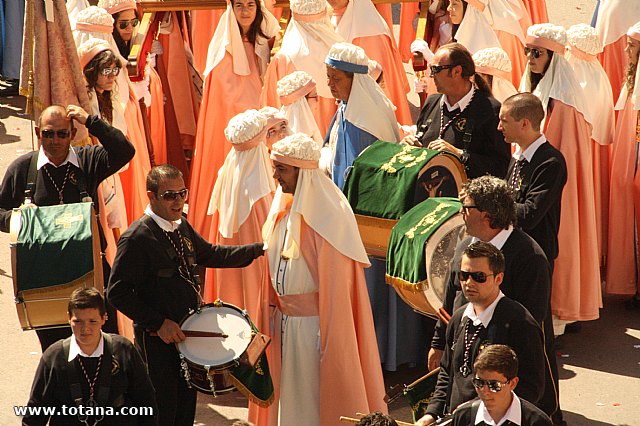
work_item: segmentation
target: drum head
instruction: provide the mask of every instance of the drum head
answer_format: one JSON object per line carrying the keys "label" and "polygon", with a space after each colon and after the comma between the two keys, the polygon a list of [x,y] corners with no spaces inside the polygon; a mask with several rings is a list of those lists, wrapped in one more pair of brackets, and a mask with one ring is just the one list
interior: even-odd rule
{"label": "drum head", "polygon": [[249,322],[238,308],[225,304],[221,306],[206,305],[201,310],[190,315],[181,324],[182,330],[220,332],[228,335],[228,338],[208,337],[189,337],[184,341],[177,344],[178,349],[189,361],[203,366],[220,367],[224,366],[239,358],[249,345],[252,335],[252,329]]}
{"label": "drum head", "polygon": [[445,222],[432,236],[429,240],[426,246],[426,262],[427,274],[430,286],[430,292],[425,292],[425,296],[429,301],[433,307],[441,308],[445,289],[451,273],[451,262],[454,256],[457,244],[461,241],[465,230],[463,216],[458,213]]}

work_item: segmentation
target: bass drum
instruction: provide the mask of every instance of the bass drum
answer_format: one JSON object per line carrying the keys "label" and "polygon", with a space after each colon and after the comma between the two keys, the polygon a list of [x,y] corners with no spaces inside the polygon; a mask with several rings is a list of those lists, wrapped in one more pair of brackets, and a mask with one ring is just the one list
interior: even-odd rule
{"label": "bass drum", "polygon": [[419,203],[434,197],[457,197],[462,184],[467,180],[466,172],[458,157],[447,152],[377,141],[365,149],[355,160],[345,183],[344,192],[354,212],[363,243],[368,255],[381,259],[386,258],[391,231],[401,217]]}
{"label": "bass drum", "polygon": [[400,297],[417,312],[438,319],[438,311],[442,306],[445,289],[451,273],[451,264],[457,244],[464,238],[465,226],[460,210],[462,204],[455,198],[431,198],[419,204],[404,215],[392,230],[388,250],[386,280],[388,284],[392,285]]}

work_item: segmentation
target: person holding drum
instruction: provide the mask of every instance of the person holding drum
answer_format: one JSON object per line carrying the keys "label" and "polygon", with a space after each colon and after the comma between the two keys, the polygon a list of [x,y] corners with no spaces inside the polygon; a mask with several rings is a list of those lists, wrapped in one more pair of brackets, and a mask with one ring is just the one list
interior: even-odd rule
{"label": "person holding drum", "polygon": [[135,342],[139,345],[155,390],[159,411],[159,424],[164,425],[190,425],[194,422],[196,403],[196,390],[189,387],[182,375],[180,359],[175,344],[184,341],[186,337],[179,325],[182,319],[202,305],[199,278],[196,273],[196,266],[233,268],[246,266],[264,253],[262,242],[236,246],[222,246],[212,245],[199,235],[183,217],[183,208],[189,192],[186,188],[181,171],[169,164],[151,168],[146,181],[149,203],[144,215],[130,226],[120,239],[107,291],[107,298],[115,307],[134,321]]}
{"label": "person holding drum", "polygon": [[541,329],[529,312],[519,303],[505,296],[500,289],[504,276],[505,263],[503,254],[491,242],[477,241],[466,248],[463,253],[460,268],[458,273],[464,295],[469,302],[455,311],[447,327],[445,352],[441,363],[435,391],[426,410],[427,414],[416,423],[422,426],[431,424],[437,419],[457,408],[461,404],[476,397],[473,380],[478,372],[474,370],[474,363],[482,347],[492,344],[503,344],[512,347],[522,364],[521,377],[515,389],[518,396],[537,404],[543,392],[545,367],[544,350]]}
{"label": "person holding drum", "polygon": [[279,420],[276,424],[289,425],[303,423],[308,426],[340,424],[340,416],[377,411],[388,412],[383,399],[385,392],[372,315],[363,270],[369,263],[357,227],[354,215],[344,195],[319,169],[320,149],[315,141],[307,135],[298,133],[287,137],[272,146],[271,156],[274,166],[274,177],[279,183],[270,213],[263,229],[263,236],[268,245],[267,251],[276,306],[270,368],[276,391],[274,403],[249,420],[257,424],[268,418]]}
{"label": "person holding drum", "polygon": [[499,177],[505,176],[510,156],[509,146],[505,144],[503,136],[497,129],[500,104],[491,94],[491,90],[483,79],[477,74],[471,54],[464,46],[458,43],[451,43],[439,48],[430,64],[431,75],[439,93],[429,96],[418,117],[416,134],[406,136],[401,142],[430,149],[443,150],[456,154],[465,166],[469,179],[489,174]]}
{"label": "person holding drum", "polygon": [[[0,191],[0,230],[8,233],[12,211],[25,203],[28,195],[29,202],[39,206],[80,203],[87,195],[97,201],[97,189],[101,182],[119,170],[133,158],[135,150],[123,133],[95,115],[90,115],[79,106],[71,105],[66,107],[55,105],[47,107],[41,114],[35,129],[40,149],[21,156],[8,166]],[[69,327],[36,330],[43,352],[56,341],[71,336],[71,331]],[[71,149],[71,143],[76,133],[74,122],[86,126],[90,134],[99,139],[100,145],[89,145]],[[105,328],[109,332],[118,332],[114,310]],[[108,275],[109,265],[103,260],[104,275]],[[106,248],[101,234],[102,250]]]}
{"label": "person holding drum", "polygon": [[[55,415],[27,415],[21,420],[24,426],[46,425],[50,419],[52,424],[157,425],[157,407],[151,382],[139,352],[129,340],[122,336],[101,332],[106,320],[105,302],[100,292],[94,288],[78,288],[71,295],[68,305],[68,317],[73,333],[71,337],[57,342],[46,350],[41,359],[33,382],[28,407],[55,407],[59,412]],[[122,408],[144,408],[146,412],[136,416],[118,416]],[[70,412],[73,407],[78,410],[77,416],[64,417],[61,411],[65,405]],[[97,407],[104,409],[105,416],[98,413]],[[108,409],[114,409],[113,415],[109,415]]]}

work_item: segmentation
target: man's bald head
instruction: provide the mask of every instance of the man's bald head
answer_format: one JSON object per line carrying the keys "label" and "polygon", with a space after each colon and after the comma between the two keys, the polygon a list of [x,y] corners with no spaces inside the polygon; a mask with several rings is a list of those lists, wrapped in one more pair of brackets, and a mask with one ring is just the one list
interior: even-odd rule
{"label": "man's bald head", "polygon": [[[67,116],[65,107],[58,105],[51,105],[43,110],[40,115],[38,119],[38,128],[42,127],[43,120],[48,120],[53,118],[58,119],[62,118],[66,120]],[[72,129],[73,127],[73,121],[69,119]]]}

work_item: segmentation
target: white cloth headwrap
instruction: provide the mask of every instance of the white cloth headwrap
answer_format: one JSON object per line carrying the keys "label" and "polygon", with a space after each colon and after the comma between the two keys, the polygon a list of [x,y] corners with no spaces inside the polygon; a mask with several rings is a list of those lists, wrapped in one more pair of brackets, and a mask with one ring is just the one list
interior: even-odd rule
{"label": "white cloth headwrap", "polygon": [[345,119],[355,126],[371,134],[381,140],[394,143],[398,143],[400,139],[399,129],[394,111],[395,107],[377,83],[367,73],[369,60],[362,48],[348,43],[340,43],[333,46],[327,57],[365,67],[365,73],[354,73],[351,90],[344,115]]}
{"label": "white cloth headwrap", "polygon": [[[571,53],[573,49],[568,49],[566,59],[572,67],[578,80],[589,100],[585,105],[590,111],[589,115],[598,123],[592,128],[592,137],[598,144],[608,144],[612,143],[615,124],[615,119],[612,89],[607,75],[599,61],[593,55],[593,60],[585,60]],[[568,32],[571,47],[576,43],[592,46],[594,53],[598,50],[599,41],[594,28],[583,24],[571,26]],[[572,37],[572,29],[582,30],[586,39],[577,40]]]}
{"label": "white cloth headwrap", "polygon": [[[573,107],[584,116],[585,120],[593,127],[593,120],[587,105],[587,99],[581,86],[577,79],[572,67],[563,56],[562,53],[554,52],[549,67],[535,89],[532,93],[539,97],[546,113],[550,98],[555,99],[569,106]],[[521,82],[519,92],[531,92],[531,86],[529,78],[530,70],[529,64],[527,64]],[[551,25],[549,24],[538,24],[531,27],[539,25]]]}
{"label": "white cloth headwrap", "polygon": [[512,69],[511,62],[506,52],[500,48],[494,47],[480,50],[473,55],[473,59],[476,66],[476,72],[481,73],[488,74],[493,76],[491,89],[493,97],[502,103],[509,97],[518,93],[510,79],[506,78],[506,74],[510,73]]}
{"label": "white cloth headwrap", "polygon": [[327,83],[326,70],[324,60],[333,43],[345,41],[334,29],[328,17],[325,17],[313,22],[302,22],[292,17],[283,38],[281,49],[277,52],[286,56],[291,59],[297,69],[309,73],[315,79],[317,93],[324,98],[333,98]]}
{"label": "white cloth headwrap", "polygon": [[[230,0],[227,7],[220,20],[209,45],[207,59],[204,74],[206,76],[221,62],[227,52],[232,55],[233,65],[233,71],[236,75],[245,76],[250,75],[250,68],[249,64],[242,40],[240,30]],[[272,15],[264,5],[264,1],[260,0],[260,6],[263,16],[261,27],[263,33],[270,38],[276,35],[280,28],[278,20]],[[268,40],[258,36],[255,45],[255,52],[260,60],[259,70],[262,75],[265,71],[270,58],[270,49],[268,44]]]}
{"label": "white cloth headwrap", "polygon": [[[225,238],[230,238],[239,230],[241,225],[246,221],[254,204],[267,195],[274,192],[276,188],[272,175],[272,170],[267,148],[264,142],[266,131],[267,119],[257,111],[252,109],[233,117],[224,133],[232,133],[231,139],[238,144],[233,146],[218,173],[211,197],[208,210],[209,215],[219,212],[218,232]],[[249,141],[253,142],[258,141],[257,145],[252,148],[243,150],[236,150],[235,146],[241,146]]]}
{"label": "white cloth headwrap", "polygon": [[[487,17],[483,12],[470,4],[468,4],[463,18],[454,37],[460,43],[466,47],[472,54],[482,49],[492,47],[501,47],[496,34],[495,34]],[[484,3],[488,0],[478,0]]]}
{"label": "white cloth headwrap", "polygon": [[[88,0],[67,0],[66,5],[67,12],[69,16],[70,25],[72,30],[74,31],[78,13],[84,9],[90,6]],[[78,44],[75,46],[78,47]]]}
{"label": "white cloth headwrap", "polygon": [[324,144],[324,139],[318,127],[306,97],[302,97],[289,105],[284,105],[281,107],[281,111],[287,119],[289,126],[294,133],[303,133],[311,137],[320,146]]}
{"label": "white cloth headwrap", "polygon": [[349,0],[347,7],[336,29],[337,33],[343,37],[345,41],[350,42],[357,38],[379,35],[379,34],[388,36],[393,41],[392,34],[386,22],[375,8],[371,0]]}
{"label": "white cloth headwrap", "polygon": [[[302,220],[337,250],[344,255],[367,266],[370,264],[360,236],[354,214],[348,201],[344,195],[331,180],[319,168],[300,168],[296,187],[291,206],[286,238],[282,252],[284,256],[295,259],[300,258],[300,230]],[[278,186],[270,212],[263,228],[263,240],[268,241],[275,228],[277,216],[280,212],[285,211],[287,203],[291,201],[291,194],[282,193],[282,188]],[[306,144],[314,144],[315,161],[319,159],[320,149],[310,138],[300,134],[294,134],[274,144],[274,153],[281,146],[296,138],[304,138]]]}
{"label": "white cloth headwrap", "polygon": [[604,47],[615,42],[626,33],[629,28],[640,20],[640,1],[636,0],[603,0],[599,7],[596,25],[596,30],[601,41]]}
{"label": "white cloth headwrap", "polygon": [[493,29],[506,32],[515,36],[524,44],[525,42],[525,36],[523,32],[522,27],[519,22],[522,16],[519,7],[515,7],[509,0],[489,0],[484,13],[490,15],[489,19]]}

